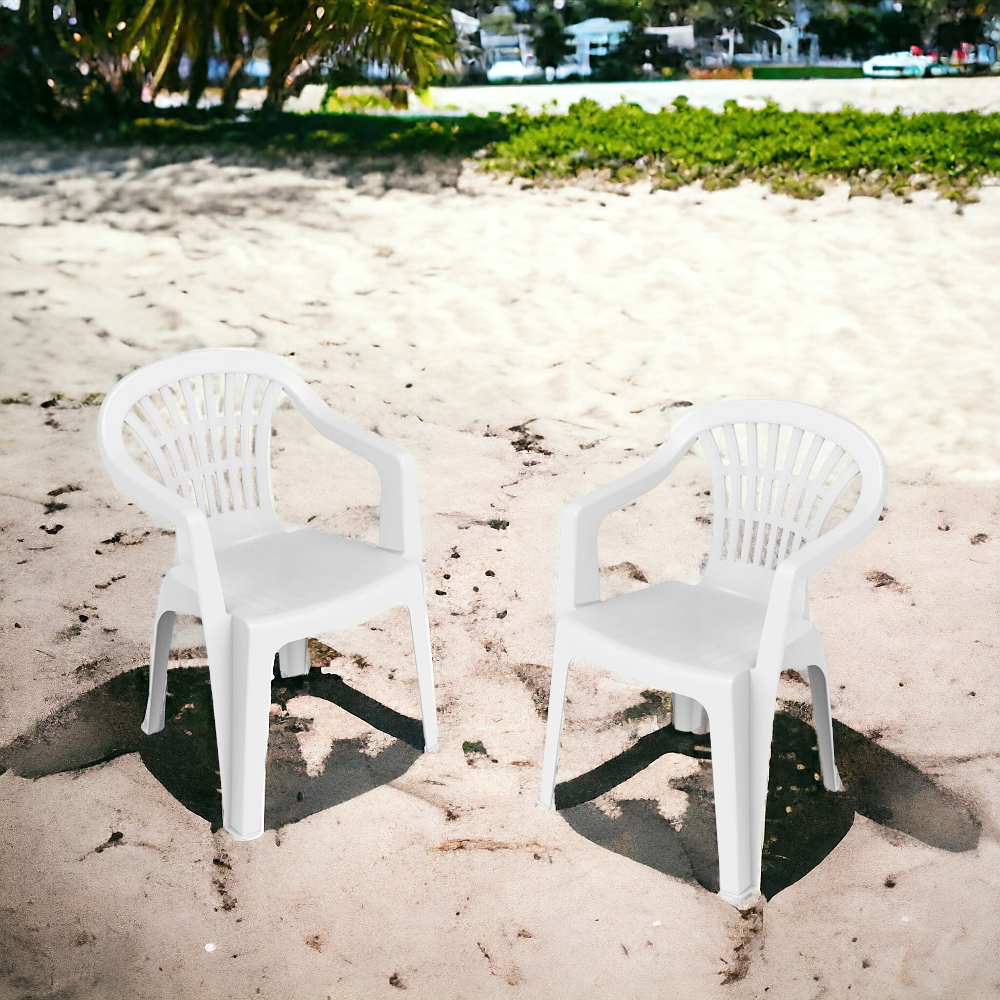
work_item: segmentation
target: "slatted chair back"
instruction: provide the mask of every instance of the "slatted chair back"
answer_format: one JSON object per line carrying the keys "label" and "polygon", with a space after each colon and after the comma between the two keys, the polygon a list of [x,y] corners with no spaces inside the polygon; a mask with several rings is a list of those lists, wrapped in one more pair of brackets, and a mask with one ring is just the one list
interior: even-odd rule
{"label": "slatted chair back", "polygon": [[224,544],[277,528],[269,485],[271,422],[274,407],[284,387],[279,362],[246,350],[193,352],[145,367],[138,382],[131,375],[127,387],[120,382],[105,400],[114,410],[106,425],[127,428],[148,454],[163,487],[199,508],[208,519],[214,544]]}
{"label": "slatted chair back", "polygon": [[[873,441],[858,427],[829,412],[801,404],[772,401],[748,401],[711,407],[702,414],[697,437],[709,465],[712,479],[713,537],[702,579],[766,601],[773,571],[790,555],[819,538],[827,520],[839,500],[848,508],[845,520],[861,522],[870,518],[872,502],[877,502],[877,486],[882,478],[882,459]],[[855,500],[849,488],[861,476],[862,493]],[[796,612],[806,613],[804,592],[798,597]],[[715,422],[712,411],[727,419]],[[866,479],[873,489],[863,490]]]}

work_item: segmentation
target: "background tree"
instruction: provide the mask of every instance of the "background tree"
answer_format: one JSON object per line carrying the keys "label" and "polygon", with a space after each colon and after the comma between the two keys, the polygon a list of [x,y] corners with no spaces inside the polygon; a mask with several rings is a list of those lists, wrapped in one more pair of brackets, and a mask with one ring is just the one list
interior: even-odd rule
{"label": "background tree", "polygon": [[51,3],[22,3],[18,11],[0,7],[0,117],[8,128],[29,127],[33,124],[55,119],[68,108],[59,101],[60,91],[69,102],[80,103],[77,93],[79,76],[62,46],[53,16]]}
{"label": "background tree", "polygon": [[400,70],[418,88],[439,71],[439,61],[454,59],[456,40],[449,4],[440,0],[335,0],[319,4],[308,0],[244,0],[248,30],[267,41],[270,64],[266,103],[270,109],[279,109],[300,67],[313,65],[326,55],[349,51],[357,58],[386,62]]}
{"label": "background tree", "polygon": [[565,33],[565,25],[559,13],[547,4],[536,15],[535,24],[537,32],[534,43],[534,49],[537,62],[542,68],[558,67],[564,59],[573,49]]}
{"label": "background tree", "polygon": [[[27,129],[74,115],[121,118],[140,113],[147,98],[162,86],[183,87],[179,71],[186,56],[190,67],[187,83],[189,106],[195,106],[206,88],[213,59],[226,66],[221,114],[233,114],[240,87],[247,82],[244,69],[257,45],[265,46],[270,63],[266,107],[279,111],[287,94],[334,64],[336,77],[360,79],[370,63],[378,60],[419,88],[438,75],[457,49],[450,9],[452,5],[481,20],[510,9],[495,0],[68,0],[22,0],[17,11],[0,6],[0,128]],[[559,11],[550,0],[540,0],[528,7],[517,6],[517,20],[535,22],[539,62],[557,66],[567,51],[563,27],[594,16],[630,21],[634,27],[617,51],[594,61],[595,77],[626,79],[636,75],[651,45],[643,27],[691,24],[700,38],[712,38],[724,27],[738,27],[747,38],[753,23],[774,26],[795,16],[795,0],[567,0]],[[810,30],[818,33],[824,54],[861,57],[921,44],[948,52],[962,42],[975,42],[1000,29],[1000,0],[903,0],[899,12],[875,0],[835,2],[809,0]]]}
{"label": "background tree", "polygon": [[183,56],[190,58],[189,105],[195,106],[205,89],[212,57],[229,64],[224,85],[224,110],[233,111],[244,68],[256,39],[266,42],[271,69],[267,84],[267,107],[279,110],[291,86],[321,60],[340,55],[351,61],[383,61],[418,87],[439,72],[439,62],[454,58],[455,34],[448,2],[439,0],[138,0],[22,0],[18,11],[0,7],[0,105],[7,128],[56,119],[75,109],[121,117],[140,108],[144,87],[154,94],[166,77],[175,79]]}

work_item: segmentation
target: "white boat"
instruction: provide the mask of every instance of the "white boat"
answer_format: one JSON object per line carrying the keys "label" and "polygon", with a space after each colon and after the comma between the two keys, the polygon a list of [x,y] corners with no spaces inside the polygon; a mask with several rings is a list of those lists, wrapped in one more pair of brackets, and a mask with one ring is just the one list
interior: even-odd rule
{"label": "white boat", "polygon": [[910,51],[902,51],[893,53],[876,56],[862,63],[862,70],[865,76],[887,78],[912,77],[923,77],[931,66],[936,64],[936,59],[928,55],[916,54]]}

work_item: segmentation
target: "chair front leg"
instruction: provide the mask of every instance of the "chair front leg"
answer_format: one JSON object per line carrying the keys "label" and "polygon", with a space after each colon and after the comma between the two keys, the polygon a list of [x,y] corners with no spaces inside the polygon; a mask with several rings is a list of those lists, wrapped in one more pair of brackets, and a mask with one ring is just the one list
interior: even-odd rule
{"label": "chair front leg", "polygon": [[549,697],[546,732],[539,803],[546,809],[554,809],[554,794],[568,677],[568,669],[572,656],[568,645],[561,636],[557,622],[553,656],[553,663]]}
{"label": "chair front leg", "polygon": [[265,770],[269,725],[270,692],[273,667],[274,649],[259,632],[255,633],[242,619],[233,618],[232,694],[231,699],[232,724],[230,773],[228,809],[224,808],[224,826],[237,840],[249,840],[260,836],[264,829]]}
{"label": "chair front leg", "polygon": [[712,769],[718,842],[720,898],[738,907],[754,905],[759,894],[759,879],[755,879],[752,861],[753,839],[751,835],[749,786],[751,779],[747,750],[749,745],[749,678],[746,673],[734,678],[729,686],[714,697],[710,705]]}
{"label": "chair front leg", "polygon": [[429,623],[421,584],[416,595],[407,603],[416,668],[424,738],[425,743],[424,752],[436,752],[439,747],[437,730],[432,653],[429,631]]}
{"label": "chair front leg", "polygon": [[223,813],[224,818],[229,811],[231,778],[231,761],[232,707],[231,701],[232,685],[232,620],[230,616],[203,615],[203,627],[209,664],[212,703],[216,734]]}
{"label": "chair front leg", "polygon": [[[773,730],[780,667],[768,669],[759,663],[754,669],[751,681],[749,707],[749,824],[751,853],[750,858],[753,874],[753,888],[759,890]],[[715,732],[713,727],[712,741],[714,746]]]}
{"label": "chair front leg", "polygon": [[146,713],[141,728],[148,735],[161,731],[165,723],[165,703],[169,654],[172,632],[175,619],[175,611],[164,609],[162,605],[158,606],[154,627],[154,633],[150,653],[149,689]]}

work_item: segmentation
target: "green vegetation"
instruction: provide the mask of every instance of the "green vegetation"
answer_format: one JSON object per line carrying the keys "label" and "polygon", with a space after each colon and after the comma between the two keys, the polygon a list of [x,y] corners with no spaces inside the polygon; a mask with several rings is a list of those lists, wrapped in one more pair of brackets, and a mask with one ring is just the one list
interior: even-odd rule
{"label": "green vegetation", "polygon": [[394,107],[392,100],[373,87],[341,87],[339,88],[328,88],[324,103],[323,110],[329,113],[366,113],[372,111],[391,111]]}
{"label": "green vegetation", "polygon": [[[441,157],[468,156],[485,146],[509,135],[509,125],[495,115],[485,118],[475,116],[434,118],[360,114],[256,115],[246,121],[220,120],[206,114],[194,121],[188,116],[165,112],[121,123],[102,137],[102,143],[110,145],[188,146],[224,150],[238,148],[277,155],[292,153],[333,153],[347,157],[433,154]],[[67,127],[59,132],[69,138],[86,141],[88,133]]]}
{"label": "green vegetation", "polygon": [[[440,63],[453,57],[456,36],[446,0],[114,0],[23,0],[17,10],[0,6],[0,116],[9,130],[36,131],[45,124],[71,119],[97,121],[117,120],[141,114],[151,96],[163,88],[188,91],[188,106],[194,111],[214,69],[223,95],[222,116],[232,115],[240,88],[254,85],[246,67],[265,56],[269,63],[266,109],[279,112],[285,97],[312,81],[346,76],[334,82],[364,82],[358,66],[372,60],[384,61],[416,87],[441,74]],[[181,65],[187,59],[186,81],[181,79]]]}
{"label": "green vegetation", "polygon": [[811,65],[793,66],[769,65],[753,66],[753,79],[806,79],[859,78],[864,76],[861,67],[849,67]]}
{"label": "green vegetation", "polygon": [[[472,35],[456,36],[452,7],[481,19],[482,31],[531,36],[540,66],[556,66],[570,50],[566,26],[591,17],[605,16],[631,24],[615,50],[593,55],[593,80],[630,80],[646,76],[678,78],[702,56],[670,47],[665,38],[644,34],[648,26],[692,24],[703,48],[726,29],[738,32],[740,52],[763,40],[775,43],[774,27],[807,14],[823,53],[859,57],[918,45],[937,45],[945,52],[964,41],[975,42],[994,35],[1000,25],[1000,0],[908,0],[889,6],[879,0],[835,3],[789,0],[564,0],[536,0],[513,11],[508,5],[478,0],[20,0],[18,6],[0,5],[0,126],[6,133],[40,134],[55,123],[89,123],[94,132],[149,113],[151,97],[163,91],[186,92],[186,107],[197,127],[197,104],[211,85],[219,119],[233,119],[240,89],[259,85],[266,72],[266,112],[279,114],[285,99],[309,83],[327,83],[331,88],[367,85],[374,61],[388,73],[388,95],[366,98],[355,95],[327,110],[350,111],[380,104],[405,105],[404,88],[420,89],[432,82],[486,82],[482,49]],[[801,70],[767,65],[755,71],[765,79],[801,74]],[[837,69],[810,69],[809,76],[842,75]]]}
{"label": "green vegetation", "polygon": [[865,113],[849,108],[833,113],[782,112],[775,103],[761,110],[745,109],[730,100],[722,114],[691,108],[682,96],[669,108],[653,115],[624,102],[606,111],[588,99],[572,106],[566,115],[519,116],[507,122],[511,134],[491,147],[485,167],[543,181],[602,172],[608,181],[628,183],[645,174],[657,188],[673,189],[700,179],[707,190],[734,186],[745,178],[771,183],[773,188],[803,198],[823,193],[815,181],[824,177],[847,179],[858,194],[878,194],[887,189],[903,195],[916,188],[934,186],[950,197],[967,201],[969,187],[977,185],[982,177],[1000,175],[1000,114],[982,115],[976,112],[921,114],[917,115]]}
{"label": "green vegetation", "polygon": [[[585,177],[620,186],[648,177],[655,188],[674,189],[700,180],[706,191],[735,186],[746,178],[771,185],[772,190],[800,198],[821,196],[825,177],[847,180],[855,194],[877,196],[887,190],[905,196],[916,189],[933,188],[960,202],[974,200],[973,190],[983,178],[1000,176],[1000,114],[958,113],[894,114],[866,113],[850,108],[831,113],[782,112],[775,103],[756,111],[728,102],[723,113],[693,108],[680,96],[671,108],[653,114],[625,102],[606,110],[588,99],[571,106],[567,114],[414,117],[384,114],[257,114],[244,121],[222,120],[207,113],[169,112],[120,122],[97,134],[80,124],[66,123],[45,134],[68,141],[116,146],[139,145],[207,154],[246,151],[267,157],[291,154],[331,154],[345,158],[409,158],[429,154],[444,158],[475,156],[483,168],[546,183]],[[492,528],[507,528],[506,521],[490,521]]]}
{"label": "green vegetation", "polygon": [[898,11],[894,5],[867,3],[811,3],[812,16],[807,27],[808,31],[817,33],[821,50],[826,54],[845,55],[849,52],[855,59],[864,60],[878,54],[909,49],[913,45],[936,47],[948,52],[965,42],[975,43],[983,40],[985,26],[1000,15],[1000,4],[993,0],[903,0]]}

